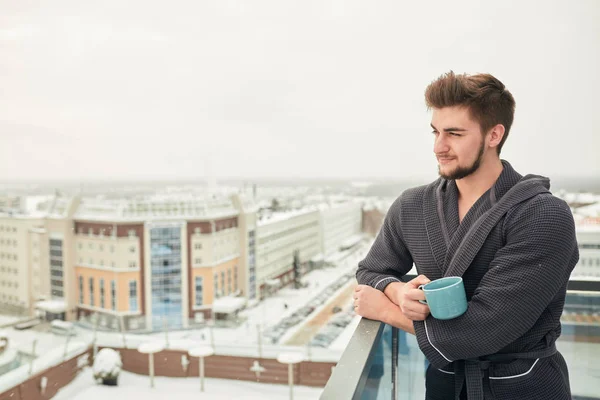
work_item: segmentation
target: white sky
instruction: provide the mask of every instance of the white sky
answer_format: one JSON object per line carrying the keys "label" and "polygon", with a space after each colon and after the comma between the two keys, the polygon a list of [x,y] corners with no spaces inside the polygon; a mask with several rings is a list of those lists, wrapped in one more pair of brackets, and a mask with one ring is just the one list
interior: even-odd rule
{"label": "white sky", "polygon": [[599,140],[600,2],[595,0],[417,2],[336,0],[262,1],[118,1],[82,2],[77,0],[44,2],[0,0],[0,179],[165,178],[226,177],[386,177],[395,178],[436,177],[436,166],[423,92],[428,83],[446,71],[492,73],[505,83],[518,102],[515,123],[502,154],[522,173],[538,173],[553,176],[600,176]]}

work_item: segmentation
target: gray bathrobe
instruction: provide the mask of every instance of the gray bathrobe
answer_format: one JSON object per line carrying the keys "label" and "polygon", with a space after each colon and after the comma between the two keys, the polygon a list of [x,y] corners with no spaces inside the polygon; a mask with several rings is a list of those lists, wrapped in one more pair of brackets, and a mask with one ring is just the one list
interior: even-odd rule
{"label": "gray bathrobe", "polygon": [[506,161],[502,161],[504,169],[494,186],[481,196],[459,224],[457,187],[455,182],[440,178],[431,184],[407,190],[390,207],[380,232],[366,258],[360,262],[357,274],[357,281],[383,291],[389,283],[402,280],[414,263],[418,272],[433,280],[447,276],[463,276],[469,305],[466,314],[451,320],[437,320],[430,316],[424,321],[413,322],[419,346],[431,364],[426,375],[426,399],[498,399],[559,400],[571,398],[567,366],[554,344],[561,331],[560,319],[563,309],[568,279],[579,257],[572,214],[567,204],[549,193],[549,179],[533,175],[522,177]]}

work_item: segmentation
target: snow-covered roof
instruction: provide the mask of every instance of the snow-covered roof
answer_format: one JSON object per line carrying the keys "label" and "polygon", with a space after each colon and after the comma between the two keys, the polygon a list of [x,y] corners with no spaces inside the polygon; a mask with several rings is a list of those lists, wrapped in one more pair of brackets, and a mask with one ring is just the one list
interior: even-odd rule
{"label": "snow-covered roof", "polygon": [[260,219],[257,223],[257,226],[263,226],[291,219],[292,218],[304,215],[318,211],[318,208],[315,206],[309,206],[299,209],[279,212],[275,212],[262,215]]}
{"label": "snow-covered roof", "polygon": [[216,299],[213,303],[212,310],[216,313],[229,314],[241,309],[246,305],[246,299],[242,297],[235,297],[227,296]]}
{"label": "snow-covered roof", "polygon": [[197,219],[230,217],[238,215],[233,203],[229,197],[220,197],[181,195],[168,195],[163,194],[141,197],[117,199],[85,198],[73,218],[77,220],[102,221],[130,221],[171,219],[175,218],[182,219]]}
{"label": "snow-covered roof", "polygon": [[40,310],[50,312],[56,314],[68,311],[67,310],[67,303],[63,300],[46,300],[44,301],[39,301],[35,303],[35,308]]}
{"label": "snow-covered roof", "polygon": [[588,217],[600,217],[600,202],[596,202],[598,203],[589,204],[589,205],[576,208],[575,211],[576,214]]}

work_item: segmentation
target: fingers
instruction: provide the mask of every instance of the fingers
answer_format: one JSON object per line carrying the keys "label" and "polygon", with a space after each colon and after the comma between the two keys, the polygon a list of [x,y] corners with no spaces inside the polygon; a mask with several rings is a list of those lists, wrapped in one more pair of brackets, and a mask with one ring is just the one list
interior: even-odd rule
{"label": "fingers", "polygon": [[425,296],[423,291],[418,289],[410,289],[405,292],[404,296],[404,300],[402,304],[401,309],[404,315],[408,318],[414,321],[418,321],[426,319],[430,312],[430,310],[428,306],[419,302],[419,300],[425,300]]}
{"label": "fingers", "polygon": [[424,275],[420,275],[418,276],[407,283],[409,284],[415,288],[417,288],[421,285],[423,285],[428,283],[431,281]]}
{"label": "fingers", "polygon": [[411,301],[426,300],[425,294],[422,290],[418,289],[410,289],[405,292],[405,300],[407,301]]}
{"label": "fingers", "polygon": [[425,318],[429,314],[430,310],[428,306],[417,301],[407,301],[402,305],[401,309],[403,313],[408,314],[414,314],[422,316]]}

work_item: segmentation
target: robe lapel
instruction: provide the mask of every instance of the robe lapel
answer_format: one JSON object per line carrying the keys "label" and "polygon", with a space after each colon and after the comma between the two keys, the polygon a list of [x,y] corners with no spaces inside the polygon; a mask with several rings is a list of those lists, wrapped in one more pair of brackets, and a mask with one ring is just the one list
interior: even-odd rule
{"label": "robe lapel", "polygon": [[[437,199],[440,195],[442,188],[446,181],[440,178],[426,188],[423,203],[423,216],[429,245],[436,263],[440,271],[439,277],[443,276],[444,272],[444,261],[446,256],[449,239],[447,236],[447,231],[443,228],[444,220],[440,218],[440,213],[438,209],[442,204]],[[435,277],[428,277],[431,279],[435,279]]]}
{"label": "robe lapel", "polygon": [[[486,192],[474,203],[465,216],[452,237],[444,261],[444,271],[447,272],[448,266],[456,251],[465,237],[465,236],[475,221],[489,209],[491,205],[491,195],[494,191],[494,187]],[[454,201],[458,201],[457,197]]]}
{"label": "robe lapel", "polygon": [[516,205],[543,193],[550,193],[546,186],[547,178],[529,175],[513,187],[492,207],[480,215],[465,234],[462,240],[448,264],[444,276],[462,276],[469,267],[471,263],[483,245],[489,234],[494,227],[507,212]]}

